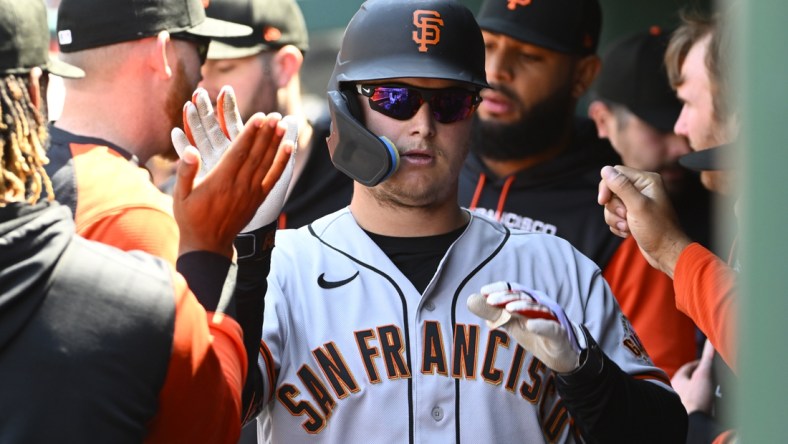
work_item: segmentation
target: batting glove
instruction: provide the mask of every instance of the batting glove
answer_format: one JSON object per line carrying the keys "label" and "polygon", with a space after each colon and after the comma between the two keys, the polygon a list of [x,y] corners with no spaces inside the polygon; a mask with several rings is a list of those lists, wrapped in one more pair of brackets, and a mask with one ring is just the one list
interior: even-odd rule
{"label": "batting glove", "polygon": [[479,293],[471,295],[466,302],[470,311],[485,320],[490,328],[503,328],[521,345],[552,370],[559,373],[570,373],[579,367],[580,352],[585,348],[585,340],[578,327],[568,320],[564,311],[558,304],[542,292],[526,288],[517,283],[497,282],[483,286]]}
{"label": "batting glove", "polygon": [[[207,92],[199,87],[193,95],[192,101],[185,104],[183,113],[184,129],[172,128],[171,137],[175,149],[180,157],[187,146],[195,146],[200,153],[202,164],[196,180],[200,180],[213,168],[243,127],[234,92],[231,86],[224,86],[218,95],[216,112],[215,113]],[[293,143],[293,149],[285,170],[249,223],[242,229],[242,233],[251,232],[270,224],[277,219],[282,209],[294,168],[298,131],[296,119],[291,116],[286,116],[281,120],[286,124],[287,129],[281,143]]]}

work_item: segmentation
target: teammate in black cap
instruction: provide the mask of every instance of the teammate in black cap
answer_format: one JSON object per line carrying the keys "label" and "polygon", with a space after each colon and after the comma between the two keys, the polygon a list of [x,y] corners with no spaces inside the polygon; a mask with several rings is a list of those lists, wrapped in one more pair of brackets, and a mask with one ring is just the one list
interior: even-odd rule
{"label": "teammate in black cap", "polygon": [[608,138],[615,149],[620,154],[625,165],[644,170],[659,172],[671,193],[679,192],[689,176],[687,170],[678,165],[678,158],[691,151],[687,139],[672,131],[681,110],[681,105],[669,83],[664,65],[664,55],[671,34],[654,25],[649,29],[629,35],[612,42],[603,57],[602,67],[592,91],[595,100],[589,105],[589,116],[595,121],[600,137]]}
{"label": "teammate in black cap", "polygon": [[561,236],[601,266],[607,264],[621,241],[605,234],[607,227],[590,221],[590,215],[598,209],[584,204],[586,196],[595,196],[591,178],[599,165],[618,158],[606,141],[597,139],[592,121],[575,117],[575,105],[594,80],[600,66],[596,52],[601,26],[601,8],[595,0],[518,1],[486,0],[476,16],[485,38],[487,79],[491,88],[482,92],[483,100],[477,112],[470,155],[460,178],[460,204],[497,219],[509,227]]}
{"label": "teammate in black cap", "polygon": [[[671,34],[655,27],[622,37],[611,43],[603,58],[602,68],[592,92],[594,98],[589,106],[588,114],[595,121],[599,136],[607,138],[621,156],[623,165],[660,174],[679,217],[681,225],[696,240],[707,246],[711,246],[712,234],[710,222],[712,210],[711,194],[701,185],[697,174],[678,164],[679,158],[691,151],[686,137],[674,133],[673,127],[677,120],[682,106],[668,80],[664,57]],[[652,357],[658,363],[669,368],[671,375],[682,363],[695,359],[697,352],[694,323],[676,308],[672,297],[656,298],[643,297],[638,300],[636,329]]]}
{"label": "teammate in black cap", "polygon": [[[183,231],[177,274],[169,263],[142,252],[127,253],[77,236],[69,208],[50,201],[52,192],[46,172],[48,138],[45,115],[45,83],[38,80],[48,73],[75,78],[85,75],[80,69],[48,58],[49,37],[45,6],[41,0],[0,0],[0,246],[0,379],[3,383],[0,399],[0,443],[90,442],[113,443],[235,443],[241,423],[241,395],[247,360],[232,298],[222,297],[222,288],[231,266],[232,243],[236,233],[267,194],[263,190],[283,172],[285,156],[273,161],[280,135],[254,124],[239,137],[231,152],[202,183],[192,188],[199,164],[192,150],[178,172],[179,186],[173,202]],[[236,185],[229,192],[224,185],[232,179]],[[243,182],[238,177],[261,178]],[[248,161],[238,162],[236,153]]]}
{"label": "teammate in black cap", "polygon": [[[485,37],[487,77],[492,88],[482,93],[484,100],[478,109],[471,153],[460,178],[460,204],[495,218],[510,227],[562,237],[598,264],[624,312],[638,333],[654,322],[646,310],[642,310],[640,300],[665,301],[672,299],[672,287],[669,279],[649,266],[633,241],[623,241],[614,235],[598,216],[599,209],[596,202],[599,169],[606,164],[621,162],[607,140],[598,139],[594,122],[576,115],[576,105],[595,79],[600,68],[600,60],[596,53],[601,27],[601,7],[596,0],[515,1],[485,0],[476,16]],[[632,342],[642,354],[654,358],[656,364],[671,375],[687,357],[676,357],[657,342],[653,346],[657,354],[651,355],[651,340],[633,333]]]}
{"label": "teammate in black cap", "polygon": [[[719,354],[705,352],[700,360],[689,363],[678,371],[675,377],[684,404],[690,414],[688,442],[731,442],[731,432],[719,435],[725,424],[730,377],[726,377],[726,365],[737,372],[736,340],[738,336],[736,276],[740,265],[735,243],[728,256],[727,264],[707,248],[696,242],[679,225],[659,175],[621,166],[605,166],[601,172],[599,203],[605,205],[605,219],[615,234],[634,238],[652,265],[674,279],[676,306],[693,319]],[[700,171],[704,186],[717,193],[736,195],[736,174],[731,157],[739,127],[738,117],[727,100],[729,73],[730,30],[715,17],[688,17],[673,35],[666,54],[665,61],[671,83],[684,105],[674,128],[676,133],[688,136],[693,152],[678,159],[681,164]]]}
{"label": "teammate in black cap", "polygon": [[141,167],[157,154],[177,158],[170,140],[170,129],[181,122],[183,103],[189,99],[200,78],[200,68],[212,37],[250,34],[251,28],[206,18],[201,0],[118,0],[109,2],[101,0],[62,0],[58,8],[57,35],[62,58],[86,71],[85,79],[65,80],[66,97],[61,115],[50,127],[51,138],[50,161],[47,171],[52,178],[56,199],[72,209],[79,235],[127,250],[144,250],[174,263],[177,255],[178,230],[172,215],[170,198],[162,193],[151,183],[149,173]]}
{"label": "teammate in black cap", "polygon": [[207,90],[209,97],[215,99],[223,85],[232,85],[237,97],[241,117],[245,119],[255,112],[278,112],[284,115],[297,116],[299,121],[299,136],[293,177],[284,208],[279,218],[279,228],[297,228],[347,205],[352,194],[352,181],[332,166],[325,143],[329,130],[329,119],[325,115],[308,122],[302,99],[301,72],[305,54],[309,47],[307,29],[300,9],[295,0],[212,0],[205,13],[210,17],[248,25],[254,29],[250,36],[214,39],[210,45],[206,62],[203,67],[203,81],[199,84]]}

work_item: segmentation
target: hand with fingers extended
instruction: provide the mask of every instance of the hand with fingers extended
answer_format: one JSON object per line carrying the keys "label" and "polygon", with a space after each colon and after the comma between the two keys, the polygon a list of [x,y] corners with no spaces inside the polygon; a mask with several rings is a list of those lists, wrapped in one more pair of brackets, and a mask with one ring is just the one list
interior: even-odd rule
{"label": "hand with fingers extended", "polygon": [[[195,146],[203,160],[197,178],[201,179],[210,172],[240,134],[244,126],[239,113],[235,95],[231,87],[224,86],[217,97],[217,109],[214,111],[207,93],[204,89],[198,88],[193,95],[191,102],[187,102],[184,107],[184,131],[177,128],[172,129],[172,140],[176,150],[180,156],[188,146]],[[283,146],[289,146],[289,156],[284,171],[254,215],[242,229],[242,233],[250,232],[267,225],[277,219],[284,204],[285,197],[292,175],[295,160],[296,140],[298,132],[296,120],[289,116],[283,118],[277,113],[271,113],[266,117],[260,113],[261,117],[269,118],[269,125],[272,120],[281,121],[279,125],[284,127],[284,135],[281,139]]]}
{"label": "hand with fingers extended", "polygon": [[568,373],[578,368],[580,354],[585,345],[584,336],[574,324],[569,320],[561,307],[542,292],[526,288],[517,283],[497,282],[483,286],[480,292],[470,296],[467,301],[467,306],[471,312],[486,320],[490,328],[503,328],[521,345],[552,370],[561,373]]}
{"label": "hand with fingers extended", "polygon": [[604,166],[601,171],[598,201],[604,208],[604,217],[612,232],[622,237],[633,236],[644,256],[651,265],[672,277],[676,262],[682,250],[692,242],[680,227],[678,220],[660,176],[656,173],[646,172],[623,166]]}
{"label": "hand with fingers extended", "polygon": [[288,165],[294,148],[292,141],[283,141],[287,129],[278,115],[254,114],[231,142],[217,122],[207,98],[198,93],[195,97],[195,103],[189,102],[186,106],[186,133],[173,129],[173,142],[181,158],[177,173],[177,180],[174,192],[174,215],[180,229],[180,254],[197,250],[212,251],[229,257],[233,257],[233,242],[238,234],[250,221],[260,206],[269,198]]}
{"label": "hand with fingers extended", "polygon": [[712,364],[715,352],[711,344],[707,339],[700,359],[685,364],[678,369],[671,380],[671,385],[680,397],[682,402],[688,413],[699,411],[703,412],[707,414],[711,414],[713,405],[714,395],[714,387],[712,377]]}

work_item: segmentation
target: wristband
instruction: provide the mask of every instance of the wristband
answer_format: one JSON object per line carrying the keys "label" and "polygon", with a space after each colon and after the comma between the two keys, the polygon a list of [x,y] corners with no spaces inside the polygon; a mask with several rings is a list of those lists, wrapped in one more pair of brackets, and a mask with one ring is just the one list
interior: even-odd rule
{"label": "wristband", "polygon": [[234,246],[237,252],[237,256],[238,260],[259,260],[264,258],[269,255],[274,246],[274,242],[277,225],[276,220],[271,223],[255,230],[237,235],[234,241]]}

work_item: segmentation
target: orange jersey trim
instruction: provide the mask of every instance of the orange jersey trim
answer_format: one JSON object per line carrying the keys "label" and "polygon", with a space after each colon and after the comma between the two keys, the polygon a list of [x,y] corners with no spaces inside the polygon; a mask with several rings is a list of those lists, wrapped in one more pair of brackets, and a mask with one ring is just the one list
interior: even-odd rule
{"label": "orange jersey trim", "polygon": [[269,401],[273,399],[275,389],[276,377],[274,367],[274,362],[273,357],[270,351],[265,342],[261,340],[259,351],[261,356],[265,362],[267,372],[269,392]]}

